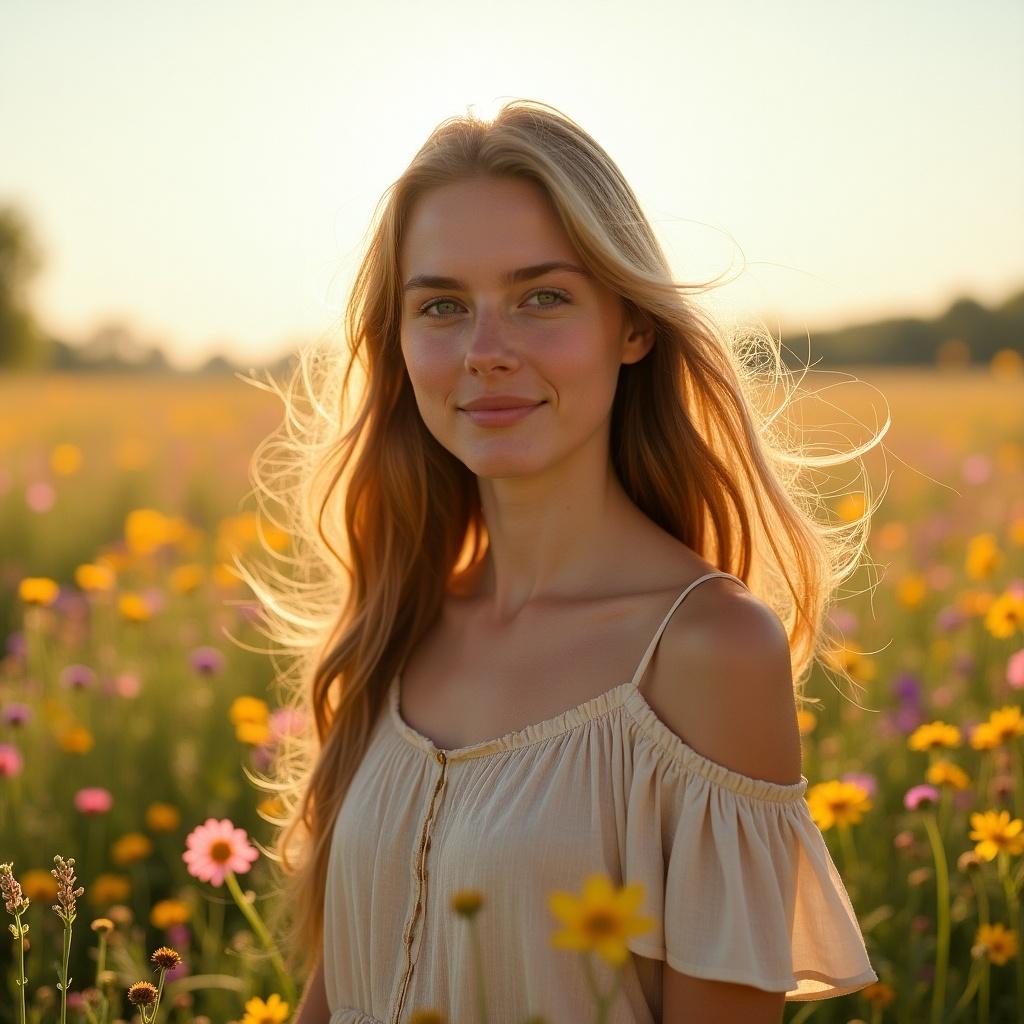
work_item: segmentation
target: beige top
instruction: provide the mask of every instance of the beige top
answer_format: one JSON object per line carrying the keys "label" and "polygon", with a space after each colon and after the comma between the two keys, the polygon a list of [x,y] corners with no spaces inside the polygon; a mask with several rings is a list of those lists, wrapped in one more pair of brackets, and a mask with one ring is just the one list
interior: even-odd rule
{"label": "beige top", "polygon": [[[454,1024],[478,1019],[470,924],[448,908],[453,891],[478,888],[486,900],[476,919],[490,1019],[495,1024],[519,1024],[540,1013],[554,1024],[597,1019],[580,954],[551,947],[550,936],[561,926],[546,904],[552,890],[580,891],[587,873],[604,872],[617,885],[641,881],[646,893],[638,912],[655,918],[655,928],[627,940],[629,956],[608,1024],[651,1024],[660,1020],[663,963],[689,975],[786,992],[787,1000],[814,1000],[850,993],[876,980],[849,897],[804,798],[808,779],[786,785],[738,774],[689,747],[658,718],[637,688],[662,632],[688,591],[708,578],[732,575],[714,571],[690,583],[669,609],[631,679],[556,716],[492,740],[442,751],[400,718],[398,675],[390,685],[386,714],[381,716],[334,825],[325,893],[324,972],[331,1024],[405,1024],[415,1009],[438,1009]],[[595,982],[606,991],[615,977],[609,965],[595,961]]]}

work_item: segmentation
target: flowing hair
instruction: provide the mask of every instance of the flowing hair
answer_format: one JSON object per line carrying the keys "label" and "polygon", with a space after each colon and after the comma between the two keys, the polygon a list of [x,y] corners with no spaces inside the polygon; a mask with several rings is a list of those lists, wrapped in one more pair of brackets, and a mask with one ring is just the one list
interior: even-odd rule
{"label": "flowing hair", "polygon": [[[634,193],[608,154],[577,123],[545,103],[515,99],[488,122],[471,113],[442,121],[379,201],[345,311],[345,347],[320,340],[300,348],[282,389],[268,372],[268,383],[242,379],[279,396],[285,409],[281,425],[258,445],[249,469],[261,515],[291,536],[287,554],[260,545],[282,568],[235,563],[259,602],[260,631],[288,654],[288,665],[274,674],[285,704],[305,715],[306,732],[284,738],[268,777],[250,779],[278,796],[272,859],[282,870],[272,917],[292,969],[311,970],[322,955],[324,890],[334,821],[386,700],[387,688],[417,643],[438,619],[449,582],[487,553],[487,534],[475,475],[435,439],[421,419],[400,348],[401,289],[399,255],[404,229],[416,200],[432,188],[483,175],[526,179],[543,187],[584,266],[656,330],[654,346],[642,360],[621,367],[611,413],[610,458],[623,489],[649,518],[712,564],[737,576],[778,614],[789,635],[796,699],[816,658],[848,678],[826,615],[839,587],[859,566],[873,509],[867,501],[840,522],[829,522],[826,505],[808,472],[862,456],[889,427],[849,453],[812,454],[783,413],[791,396],[778,345],[769,334],[724,331],[686,296],[707,286],[678,284]],[[760,411],[765,387],[771,393],[782,383],[784,400],[774,410]]]}

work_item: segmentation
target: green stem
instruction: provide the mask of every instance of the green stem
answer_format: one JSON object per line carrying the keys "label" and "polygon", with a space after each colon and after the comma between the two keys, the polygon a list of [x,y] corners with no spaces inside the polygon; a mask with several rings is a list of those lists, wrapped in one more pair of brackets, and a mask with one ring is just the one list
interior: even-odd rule
{"label": "green stem", "polygon": [[27,977],[25,973],[24,945],[26,928],[21,921],[21,913],[15,915],[16,928],[18,932],[19,972],[18,984],[20,991],[20,1024],[26,1024],[27,1016],[25,990],[27,986]]}
{"label": "green stem", "polygon": [[483,966],[482,951],[476,926],[475,919],[470,919],[470,924],[474,961],[474,969],[477,981],[477,993],[479,1017],[481,1024],[487,1024],[487,1003],[485,989],[485,979]]}
{"label": "green stem", "polygon": [[963,993],[950,1014],[946,1019],[945,1024],[953,1024],[960,1016],[971,1002],[984,974],[984,963],[987,958],[981,958],[972,963],[967,985]]}
{"label": "green stem", "polygon": [[296,1004],[296,995],[294,985],[286,969],[282,959],[266,928],[254,907],[243,893],[234,873],[228,869],[226,873],[226,882],[232,895],[270,957],[286,1000],[293,1011]]}
{"label": "green stem", "polygon": [[[989,959],[986,955],[983,959],[983,965],[979,1003],[980,1016],[978,1024],[989,1024],[990,1010],[990,973],[991,967]],[[985,884],[985,877],[982,871],[974,870],[972,876],[977,896],[979,920],[979,924],[985,926],[989,925],[989,913],[988,896]]]}
{"label": "green stem", "polygon": [[936,959],[931,1016],[931,1024],[940,1024],[946,996],[946,977],[949,955],[950,931],[949,896],[949,882],[947,861],[941,836],[939,832],[935,814],[929,810],[924,814],[924,823],[929,837],[936,869],[937,907],[937,940]]}
{"label": "green stem", "polygon": [[68,972],[71,942],[71,922],[66,920],[64,930],[63,959],[63,966],[60,981],[60,987],[62,996],[61,1003],[61,1015],[60,1020],[61,1024],[66,1024],[66,1010],[67,990],[69,985]]}
{"label": "green stem", "polygon": [[838,826],[844,866],[844,871],[851,883],[855,883],[860,874],[859,861],[850,826],[847,822],[839,822]]}
{"label": "green stem", "polygon": [[[999,876],[1004,888],[1010,919],[1010,927],[1016,934],[1019,940],[1021,929],[1019,900],[1014,883],[1009,874],[1008,853],[1004,850],[1000,850],[998,856]],[[1019,953],[1015,957],[1015,966],[1018,1012],[1024,1011],[1024,956]]]}

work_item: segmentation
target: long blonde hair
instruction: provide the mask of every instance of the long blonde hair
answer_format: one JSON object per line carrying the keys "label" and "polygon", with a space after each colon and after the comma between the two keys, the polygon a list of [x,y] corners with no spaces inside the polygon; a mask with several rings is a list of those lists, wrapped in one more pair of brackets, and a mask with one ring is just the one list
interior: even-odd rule
{"label": "long blonde hair", "polygon": [[265,634],[291,656],[277,676],[286,705],[305,711],[313,727],[279,749],[271,778],[254,780],[281,798],[280,829],[271,855],[282,867],[282,885],[273,915],[292,966],[310,970],[321,956],[325,879],[334,821],[384,703],[387,686],[439,615],[450,579],[486,555],[487,537],[475,475],[432,437],[420,418],[400,347],[400,244],[412,205],[430,188],[480,175],[517,176],[538,183],[547,193],[586,268],[621,297],[628,312],[646,314],[656,327],[654,347],[642,360],[622,367],[611,413],[610,458],[629,498],[654,522],[719,568],[737,575],[778,614],[788,631],[797,699],[814,660],[831,650],[825,615],[838,587],[859,566],[872,509],[837,524],[822,516],[823,500],[804,478],[805,470],[840,463],[851,455],[810,455],[780,416],[785,404],[770,413],[759,412],[755,391],[786,379],[778,347],[770,336],[728,335],[686,296],[705,287],[677,283],[636,197],[609,155],[572,119],[537,100],[507,102],[490,123],[473,115],[451,117],[436,128],[379,202],[364,256],[354,279],[344,324],[348,352],[318,341],[302,349],[284,387],[244,379],[280,396],[285,409],[281,427],[263,441],[253,456],[251,476],[262,514],[292,537],[291,554],[267,553],[285,563],[282,571],[237,565],[260,602]]}

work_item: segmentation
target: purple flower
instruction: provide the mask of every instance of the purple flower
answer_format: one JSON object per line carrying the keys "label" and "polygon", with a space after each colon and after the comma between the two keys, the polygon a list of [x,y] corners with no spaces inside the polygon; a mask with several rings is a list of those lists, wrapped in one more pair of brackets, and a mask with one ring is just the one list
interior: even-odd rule
{"label": "purple flower", "polygon": [[851,771],[841,775],[841,781],[852,782],[863,788],[872,798],[877,794],[877,779],[875,775],[867,773]]}
{"label": "purple flower", "polygon": [[13,744],[0,743],[0,778],[9,778],[20,774],[23,767],[23,761],[20,751]]}
{"label": "purple flower", "polygon": [[15,727],[19,727],[29,722],[32,717],[32,710],[28,705],[14,702],[9,704],[4,707],[0,717],[5,725]]}
{"label": "purple flower", "polygon": [[892,682],[892,693],[899,701],[910,703],[919,703],[921,696],[921,683],[917,677],[909,673],[903,673]]}
{"label": "purple flower", "polygon": [[923,711],[917,706],[905,704],[890,713],[890,718],[897,731],[903,735],[909,735],[924,721]]}
{"label": "purple flower", "polygon": [[96,677],[94,671],[86,665],[78,664],[72,664],[65,667],[60,674],[61,685],[70,690],[83,690],[92,686],[95,682]]}
{"label": "purple flower", "polygon": [[946,633],[955,631],[964,625],[967,620],[965,613],[958,607],[954,605],[942,608],[937,614],[936,619],[936,625],[939,630]]}
{"label": "purple flower", "polygon": [[221,671],[225,661],[224,656],[218,649],[208,646],[202,646],[195,649],[189,656],[189,662],[194,671],[202,675],[213,675]]}
{"label": "purple flower", "polygon": [[8,654],[12,657],[18,660],[23,660],[26,654],[27,648],[27,641],[24,633],[20,631],[16,631],[9,634],[6,641],[6,649]]}
{"label": "purple flower", "polygon": [[939,791],[933,786],[925,784],[913,787],[905,793],[904,804],[908,810],[915,810],[930,804],[937,804],[939,799]]}
{"label": "purple flower", "polygon": [[975,670],[976,664],[976,660],[973,654],[969,651],[962,651],[957,653],[952,662],[952,668],[955,674],[964,677],[968,676]]}
{"label": "purple flower", "polygon": [[838,631],[847,636],[851,636],[856,634],[859,623],[856,615],[846,609],[840,608],[834,608],[830,610],[828,617],[830,621]]}
{"label": "purple flower", "polygon": [[167,943],[173,948],[178,949],[188,947],[191,941],[191,933],[188,927],[183,924],[175,924],[167,929]]}

